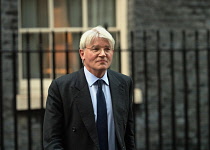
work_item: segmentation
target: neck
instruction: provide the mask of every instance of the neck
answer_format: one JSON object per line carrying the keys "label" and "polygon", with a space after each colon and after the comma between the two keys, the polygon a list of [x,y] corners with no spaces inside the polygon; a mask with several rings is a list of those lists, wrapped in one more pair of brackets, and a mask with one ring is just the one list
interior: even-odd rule
{"label": "neck", "polygon": [[90,69],[86,67],[87,70],[91,73],[98,78],[102,78],[104,75],[106,71],[106,69],[97,70],[91,69]]}
{"label": "neck", "polygon": [[101,78],[104,76],[105,72],[106,71],[100,72],[101,71],[93,73],[96,77]]}

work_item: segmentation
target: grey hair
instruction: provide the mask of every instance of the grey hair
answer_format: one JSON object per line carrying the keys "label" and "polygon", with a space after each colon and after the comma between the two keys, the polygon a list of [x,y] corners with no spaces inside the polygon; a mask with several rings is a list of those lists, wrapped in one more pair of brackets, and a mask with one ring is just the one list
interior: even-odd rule
{"label": "grey hair", "polygon": [[98,37],[107,39],[111,47],[111,49],[114,49],[115,41],[111,34],[104,28],[102,26],[98,26],[89,30],[82,34],[84,35],[81,36],[80,43],[80,49],[85,49],[87,45],[91,44],[91,43],[95,38],[99,38]]}

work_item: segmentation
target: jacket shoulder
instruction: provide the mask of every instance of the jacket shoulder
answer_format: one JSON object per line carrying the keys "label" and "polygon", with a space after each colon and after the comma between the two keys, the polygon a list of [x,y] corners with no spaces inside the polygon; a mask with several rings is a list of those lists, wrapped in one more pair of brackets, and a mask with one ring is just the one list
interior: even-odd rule
{"label": "jacket shoulder", "polygon": [[55,79],[54,82],[55,82],[60,85],[63,85],[67,84],[67,83],[71,85],[72,84],[74,84],[78,79],[80,75],[81,77],[83,70],[84,69],[79,69],[81,70],[68,74],[64,75]]}
{"label": "jacket shoulder", "polygon": [[108,70],[108,74],[113,75],[115,77],[120,80],[131,80],[131,77],[126,75],[112,70]]}

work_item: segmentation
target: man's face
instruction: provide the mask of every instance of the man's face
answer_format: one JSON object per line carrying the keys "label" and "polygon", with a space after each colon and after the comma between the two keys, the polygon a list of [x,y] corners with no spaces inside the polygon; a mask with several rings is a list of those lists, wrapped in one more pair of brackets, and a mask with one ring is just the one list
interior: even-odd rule
{"label": "man's face", "polygon": [[104,74],[107,68],[108,69],[110,67],[112,60],[114,51],[111,48],[109,43],[107,39],[101,38],[95,38],[90,45],[86,45],[86,48],[84,49],[80,49],[80,54],[82,61],[83,59],[84,64],[88,70],[89,71],[93,74],[98,77],[99,74],[99,76]]}

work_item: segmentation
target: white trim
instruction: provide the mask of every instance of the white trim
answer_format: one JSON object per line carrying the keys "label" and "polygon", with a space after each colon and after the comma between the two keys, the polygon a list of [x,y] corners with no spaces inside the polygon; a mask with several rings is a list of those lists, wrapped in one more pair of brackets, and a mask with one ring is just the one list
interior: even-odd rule
{"label": "white trim", "polygon": [[48,21],[49,25],[49,29],[53,29],[54,27],[54,1],[52,0],[48,0],[48,8],[49,6],[48,13],[48,20],[49,22]]}
{"label": "white trim", "polygon": [[[128,32],[127,21],[127,7],[128,3],[126,2],[129,0],[117,0],[116,8],[117,16],[117,28],[119,28],[121,32],[120,35],[121,42],[120,40],[121,45],[121,49],[126,50],[128,49],[128,35],[127,30]],[[121,64],[122,68],[121,69],[123,74],[130,75],[129,68],[129,56],[128,54],[130,53],[123,52],[121,55],[121,61],[122,59]]]}
{"label": "white trim", "polygon": [[[49,10],[48,11],[49,15],[48,13],[49,23],[49,30],[48,28],[49,35],[48,33],[49,39],[49,43],[52,43],[53,39],[52,34],[49,33],[53,31],[54,31],[54,0],[48,0],[49,4],[48,2]],[[52,57],[50,57],[50,65],[49,63],[50,67],[52,67],[53,62],[52,61]],[[52,50],[53,46],[52,48],[52,44],[49,44],[49,50]],[[52,74],[50,74],[50,78],[52,78]],[[52,55],[50,52],[51,56],[52,56]]]}
{"label": "white trim", "polygon": [[[41,108],[40,97],[41,97],[40,90],[40,80],[38,79],[32,79],[30,80],[31,86],[31,98],[30,96],[31,102],[31,109],[39,109]],[[28,80],[24,79],[22,80],[21,81],[20,88],[20,92],[17,96],[17,110],[26,110],[28,107],[27,103],[28,97],[27,88],[27,81]],[[47,92],[50,84],[51,83],[51,79],[43,79],[43,99],[44,103],[43,106],[45,107],[46,100],[47,96]]]}
{"label": "white trim", "polygon": [[88,7],[87,0],[82,0],[82,18],[83,24],[82,22],[83,26],[83,30],[87,30],[88,26]]}
{"label": "white trim", "polygon": [[21,0],[18,0],[18,13],[19,11],[18,16],[18,29],[22,28],[21,27],[21,19],[22,21],[21,14]]}
{"label": "white trim", "polygon": [[[21,85],[21,82],[23,74],[22,58],[22,53],[19,53],[18,56],[19,60],[18,58],[18,65],[19,63],[18,68],[18,79],[20,82]],[[19,42],[18,47],[19,51],[23,50],[21,49],[22,45],[22,35],[18,35],[18,44]]]}
{"label": "white trim", "polygon": [[[22,76],[22,61],[21,63],[22,58],[22,54],[20,52],[18,55],[18,65],[19,63],[18,68],[19,66],[18,73],[18,81],[20,81]],[[18,16],[18,29],[22,28],[21,27],[21,19],[22,21],[21,14],[21,0],[18,0],[18,13],[19,11]],[[22,34],[21,36],[20,32],[18,32],[18,50],[20,51],[22,47]]]}

